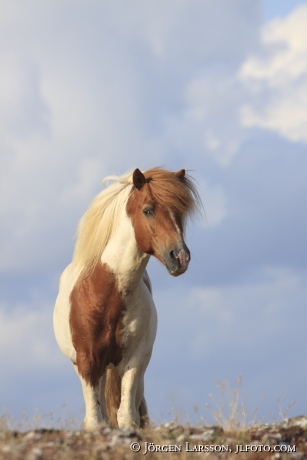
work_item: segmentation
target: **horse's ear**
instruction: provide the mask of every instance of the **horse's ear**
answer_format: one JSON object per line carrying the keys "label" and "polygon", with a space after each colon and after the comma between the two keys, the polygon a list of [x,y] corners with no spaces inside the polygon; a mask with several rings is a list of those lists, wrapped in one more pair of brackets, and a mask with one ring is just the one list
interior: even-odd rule
{"label": "horse's ear", "polygon": [[139,169],[135,169],[135,170],[133,173],[133,183],[136,189],[140,190],[146,182],[146,179],[144,175]]}
{"label": "horse's ear", "polygon": [[182,169],[177,172],[173,174],[178,178],[178,179],[183,180],[185,176],[185,169]]}

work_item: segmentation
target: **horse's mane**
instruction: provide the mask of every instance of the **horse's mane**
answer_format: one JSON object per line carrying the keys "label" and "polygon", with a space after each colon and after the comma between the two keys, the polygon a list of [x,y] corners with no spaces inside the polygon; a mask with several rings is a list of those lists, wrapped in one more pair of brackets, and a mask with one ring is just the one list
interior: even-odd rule
{"label": "horse's mane", "polygon": [[[79,223],[76,239],[74,254],[72,262],[74,266],[78,266],[85,276],[93,270],[98,262],[108,242],[114,233],[119,224],[119,220],[122,212],[133,189],[132,171],[120,176],[109,176],[104,179],[103,183],[113,180],[114,182],[97,195],[92,201]],[[191,178],[187,175],[182,179],[179,180],[173,173],[161,168],[153,168],[144,172],[144,175],[147,180],[147,184],[155,201],[162,206],[171,210],[182,217],[184,225],[188,216],[193,216],[194,212],[202,212],[202,205],[200,197],[194,184]]]}

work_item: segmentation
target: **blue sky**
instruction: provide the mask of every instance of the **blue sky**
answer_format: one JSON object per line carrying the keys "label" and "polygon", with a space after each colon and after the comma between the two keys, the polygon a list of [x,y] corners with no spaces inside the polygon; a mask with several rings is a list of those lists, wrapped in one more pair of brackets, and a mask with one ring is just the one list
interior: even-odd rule
{"label": "blue sky", "polygon": [[82,420],[83,402],[80,385],[69,362],[59,351],[52,332],[52,312],[60,273],[71,260],[77,223],[90,201],[101,189],[101,181],[106,175],[123,173],[136,167],[145,169],[159,164],[173,170],[187,168],[198,182],[207,217],[189,225],[186,240],[193,256],[188,273],[174,280],[156,260],[150,261],[149,267],[159,319],[158,333],[152,359],[146,374],[146,394],[151,415],[157,422],[173,410],[193,419],[193,406],[197,403],[202,416],[211,421],[213,416],[205,409],[211,394],[218,395],[216,381],[228,380],[233,386],[237,375],[242,374],[242,394],[250,411],[258,406],[260,418],[278,419],[278,398],[294,402],[289,415],[307,414],[306,380],[307,372],[305,332],[307,293],[306,241],[307,223],[305,208],[307,159],[307,31],[307,2],[258,0],[176,1],[87,1],[28,1],[0,4],[1,39],[0,64],[0,210],[1,216],[0,237],[0,361],[2,370],[0,384],[0,412],[20,418],[24,410],[31,416],[36,409],[42,414],[53,411],[64,419],[69,413]]}
{"label": "blue sky", "polygon": [[284,17],[288,15],[296,7],[301,5],[307,2],[305,2],[298,0],[264,0],[264,9],[265,19],[267,20],[271,20],[277,17]]}

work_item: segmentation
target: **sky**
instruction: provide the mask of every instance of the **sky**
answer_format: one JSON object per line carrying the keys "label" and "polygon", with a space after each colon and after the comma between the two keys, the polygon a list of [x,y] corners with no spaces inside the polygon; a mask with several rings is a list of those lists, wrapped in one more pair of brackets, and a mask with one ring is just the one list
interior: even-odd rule
{"label": "sky", "polygon": [[[148,266],[158,313],[158,330],[154,351],[146,374],[145,391],[151,417],[156,423],[177,416],[194,421],[200,416],[210,423],[220,397],[219,382],[226,381],[233,390],[238,376],[242,375],[241,396],[248,413],[262,421],[274,421],[286,416],[307,415],[306,305],[307,299],[306,233],[307,159],[307,1],[290,0],[168,0],[95,1],[73,0],[0,2],[0,255],[0,412],[20,420],[23,413],[34,414],[53,414],[51,424],[62,418],[82,420],[84,409],[80,383],[67,358],[62,355],[53,337],[52,314],[61,272],[71,261],[77,224],[92,198],[100,191],[103,177],[160,165],[174,171],[185,167],[197,182],[207,215],[190,223],[185,239],[193,257],[188,272],[176,279],[169,276],[164,266],[152,259]],[[228,396],[222,402],[227,413]]]}

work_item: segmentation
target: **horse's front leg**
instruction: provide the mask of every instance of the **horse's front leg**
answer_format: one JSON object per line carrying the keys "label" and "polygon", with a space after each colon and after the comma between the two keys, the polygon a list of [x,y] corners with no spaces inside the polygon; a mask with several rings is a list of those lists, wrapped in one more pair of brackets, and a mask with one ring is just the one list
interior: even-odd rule
{"label": "horse's front leg", "polygon": [[97,386],[93,387],[90,383],[87,383],[83,377],[79,373],[76,365],[74,365],[74,368],[79,377],[81,382],[85,405],[84,429],[88,430],[92,430],[98,427],[103,420],[106,421],[106,415],[104,403],[104,399],[101,398],[101,385],[103,385],[103,377],[100,381]]}
{"label": "horse's front leg", "polygon": [[138,401],[140,394],[138,391],[139,383],[140,379],[143,379],[143,374],[138,367],[132,367],[126,366],[126,367],[122,376],[121,385],[121,399],[119,408],[117,414],[117,420],[119,428],[133,428],[140,427],[141,422],[140,418],[139,407],[142,400]]}

